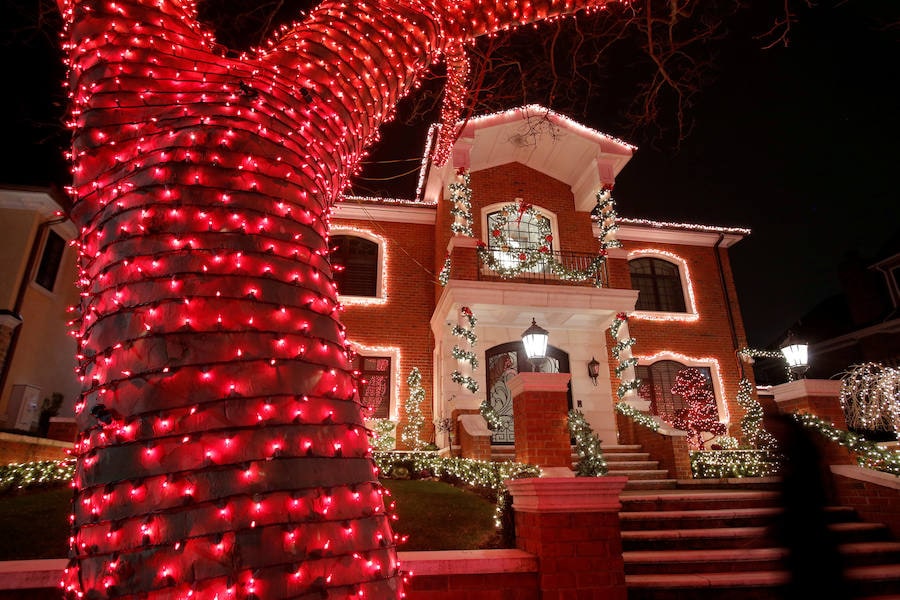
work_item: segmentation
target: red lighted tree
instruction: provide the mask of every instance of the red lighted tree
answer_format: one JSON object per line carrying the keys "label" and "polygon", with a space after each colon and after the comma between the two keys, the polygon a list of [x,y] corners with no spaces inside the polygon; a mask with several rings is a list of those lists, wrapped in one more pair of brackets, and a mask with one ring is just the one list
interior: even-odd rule
{"label": "red lighted tree", "polygon": [[689,368],[679,371],[676,376],[671,393],[682,397],[687,406],[676,411],[673,420],[673,426],[688,432],[688,443],[692,448],[704,450],[703,432],[708,432],[715,436],[724,434],[726,430],[725,425],[718,421],[718,414],[714,396],[709,387],[707,379],[698,369]]}
{"label": "red lighted tree", "polygon": [[[354,389],[327,249],[331,208],[394,107],[433,63],[450,56],[454,66],[451,97],[459,101],[466,70],[462,45],[479,35],[604,4],[602,0],[534,0],[530,2],[403,0],[327,1],[254,55],[230,56],[197,21],[192,0],[63,0],[72,128],[73,220],[79,228],[81,306],[75,323],[83,391],[76,410],[79,428],[71,556],[64,587],[70,596],[93,598],[388,598],[401,594],[395,543],[369,451],[369,439]],[[449,101],[445,117],[452,122],[458,107]]]}

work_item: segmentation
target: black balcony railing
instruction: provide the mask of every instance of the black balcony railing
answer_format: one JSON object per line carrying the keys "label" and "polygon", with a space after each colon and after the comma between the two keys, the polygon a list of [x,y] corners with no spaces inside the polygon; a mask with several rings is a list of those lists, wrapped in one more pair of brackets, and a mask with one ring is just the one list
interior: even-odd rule
{"label": "black balcony railing", "polygon": [[[519,281],[530,281],[551,284],[576,285],[596,287],[608,287],[608,274],[605,260],[598,263],[596,254],[561,251],[540,252],[539,250],[517,249],[512,252],[490,247],[483,251],[490,253],[495,268],[483,263],[478,271],[478,279],[486,281],[506,280]],[[521,263],[520,254],[526,254],[526,263],[533,264],[530,268],[512,274]]]}

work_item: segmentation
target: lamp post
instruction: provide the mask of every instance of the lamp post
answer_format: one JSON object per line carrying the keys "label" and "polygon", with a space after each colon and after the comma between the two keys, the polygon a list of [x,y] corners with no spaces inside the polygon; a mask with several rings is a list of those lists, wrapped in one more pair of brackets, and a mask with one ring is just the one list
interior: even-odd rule
{"label": "lamp post", "polygon": [[522,339],[526,355],[529,360],[532,364],[532,371],[536,371],[536,365],[535,361],[545,358],[549,332],[537,325],[533,317],[532,324],[522,333]]}
{"label": "lamp post", "polygon": [[782,345],[780,349],[788,366],[788,370],[790,375],[790,380],[799,379],[803,378],[809,367],[808,356],[808,344],[800,339],[792,332],[788,332],[788,336]]}

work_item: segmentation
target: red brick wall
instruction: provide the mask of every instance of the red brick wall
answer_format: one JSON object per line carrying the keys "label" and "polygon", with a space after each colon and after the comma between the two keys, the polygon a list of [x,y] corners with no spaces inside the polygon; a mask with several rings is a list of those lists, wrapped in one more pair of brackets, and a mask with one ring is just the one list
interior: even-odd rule
{"label": "red brick wall", "polygon": [[0,433],[0,464],[22,463],[35,461],[64,459],[68,457],[67,451],[73,447],[72,443],[67,444],[59,441],[12,434]]}
{"label": "red brick wall", "polygon": [[570,439],[567,422],[567,397],[565,392],[542,392],[525,390],[513,398],[513,408],[516,445],[516,462],[534,464],[544,467],[564,467],[571,468],[572,461]]}
{"label": "red brick wall", "polygon": [[589,513],[576,512],[558,513],[540,513],[517,511],[515,517],[518,548],[539,556],[541,600],[561,600],[573,598],[603,598],[607,600],[623,600],[627,598],[618,511]]}
{"label": "red brick wall", "polygon": [[593,237],[589,212],[575,212],[574,198],[569,185],[519,163],[511,163],[471,173],[473,227],[477,238],[487,240],[481,229],[481,209],[495,203],[513,203],[516,198],[522,198],[524,202],[552,211],[556,215],[559,232],[558,239],[554,240],[554,248],[567,251],[594,253],[600,248],[597,240]]}
{"label": "red brick wall", "polygon": [[897,488],[845,476],[838,473],[832,473],[832,480],[837,498],[841,505],[853,507],[865,521],[884,523],[890,528],[895,538],[900,538],[900,492]]}
{"label": "red brick wall", "polygon": [[[734,345],[727,311],[729,306],[723,291],[714,248],[708,247],[629,241],[623,243],[625,251],[644,250],[657,250],[678,256],[685,261],[688,267],[698,319],[694,321],[662,321],[648,320],[633,316],[628,319],[629,334],[637,340],[632,350],[635,356],[653,356],[666,351],[697,359],[713,358],[718,361],[724,389],[724,400],[731,416],[729,435],[739,435],[739,422],[744,412],[735,402],[741,375],[736,353],[739,348],[747,345],[726,249],[719,249],[726,278],[730,303],[737,337],[738,349]],[[615,287],[631,288],[627,260],[612,258],[609,262],[610,283]],[[614,391],[620,381],[614,374],[615,361],[611,359],[609,365]],[[666,255],[659,255],[661,259],[671,260]]]}
{"label": "red brick wall", "polygon": [[[421,385],[426,391],[426,398],[421,407],[425,420],[424,439],[432,442],[434,438],[432,407],[433,397],[433,368],[432,355],[434,341],[430,326],[430,319],[434,309],[434,301],[430,292],[435,277],[426,269],[434,263],[434,229],[432,225],[380,221],[376,224],[370,222],[335,219],[332,224],[350,226],[369,231],[387,240],[387,304],[357,305],[346,305],[340,318],[346,327],[348,340],[367,346],[388,346],[400,348],[399,393],[394,399],[399,409],[401,424],[405,417],[404,404],[410,393],[405,380],[414,366],[422,373]],[[398,446],[402,430],[402,423],[397,430]]]}
{"label": "red brick wall", "polygon": [[542,599],[537,583],[538,577],[536,573],[492,573],[480,574],[414,575],[406,591],[409,600],[490,600],[537,600]]}
{"label": "red brick wall", "polygon": [[620,435],[620,444],[640,444],[645,452],[650,453],[651,459],[659,461],[659,467],[668,470],[669,477],[677,479],[692,479],[692,473],[690,465],[690,456],[686,436],[671,436],[660,434],[636,423],[628,417],[617,412],[616,414],[618,430]]}

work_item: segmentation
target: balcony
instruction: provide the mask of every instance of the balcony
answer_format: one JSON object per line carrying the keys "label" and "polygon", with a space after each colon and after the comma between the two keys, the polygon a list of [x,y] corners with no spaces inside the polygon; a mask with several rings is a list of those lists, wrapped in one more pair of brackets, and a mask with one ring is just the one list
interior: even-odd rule
{"label": "balcony", "polygon": [[[596,254],[562,251],[541,252],[535,249],[517,249],[511,252],[505,252],[498,248],[487,248],[493,258],[494,268],[486,264],[481,264],[477,270],[477,280],[482,281],[502,281],[531,282],[543,284],[594,287],[608,287],[608,279],[607,266],[605,261],[592,268],[597,258]],[[512,270],[523,262],[531,267],[516,273],[508,273],[505,269]],[[591,273],[587,279],[573,278],[574,272]],[[527,257],[522,262],[522,256]]]}

